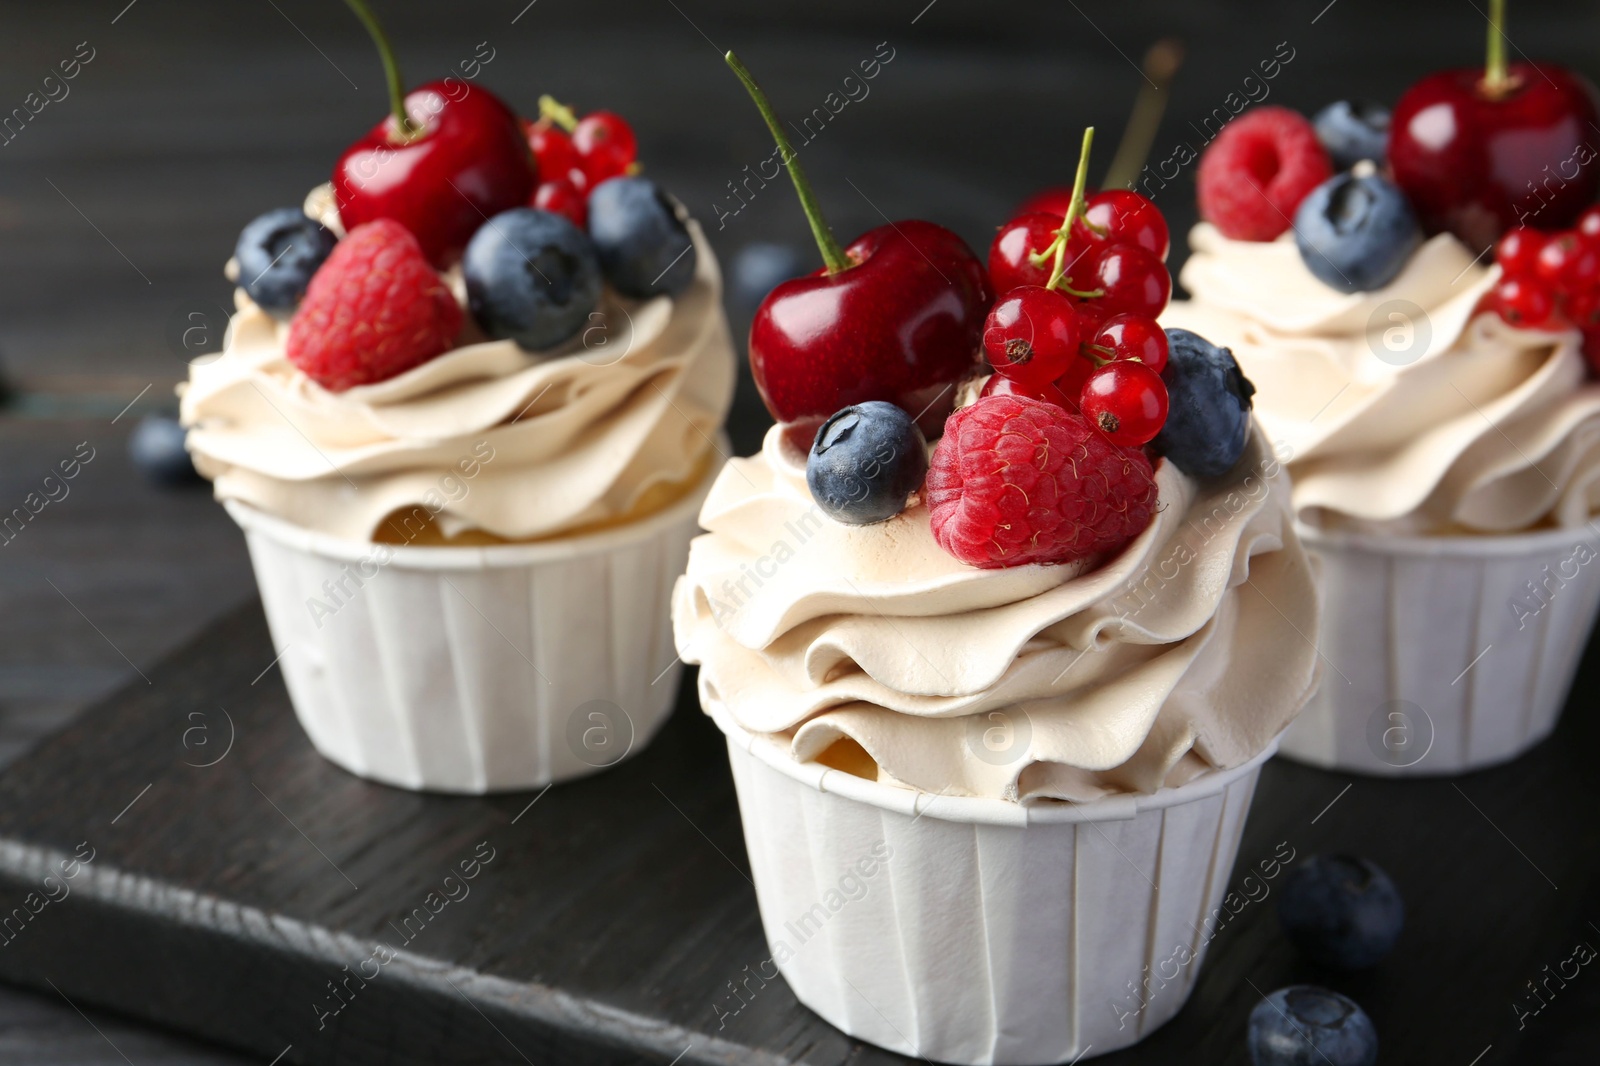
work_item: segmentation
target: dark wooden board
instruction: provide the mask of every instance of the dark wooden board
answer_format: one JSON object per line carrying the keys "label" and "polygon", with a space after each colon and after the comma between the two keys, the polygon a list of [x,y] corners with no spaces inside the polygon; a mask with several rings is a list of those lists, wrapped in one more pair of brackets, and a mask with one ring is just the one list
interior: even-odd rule
{"label": "dark wooden board", "polygon": [[[485,798],[425,797],[366,783],[320,759],[297,727],[276,669],[252,683],[273,657],[258,606],[231,614],[185,650],[87,714],[0,776],[0,902],[19,905],[56,863],[86,844],[94,861],[0,949],[0,977],[176,1028],[284,1062],[360,1064],[489,1063],[886,1063],[907,1061],[844,1038],[773,983],[718,1029],[729,980],[766,957],[721,738],[684,689],[676,715],[649,749],[609,774],[535,793]],[[1378,1022],[1388,1063],[1592,1062],[1600,981],[1586,970],[1519,1031],[1512,1005],[1581,941],[1597,944],[1594,745],[1599,731],[1588,695],[1600,661],[1589,655],[1580,696],[1554,739],[1518,763],[1451,781],[1383,781],[1341,776],[1274,761],[1265,770],[1233,883],[1286,843],[1300,856],[1335,848],[1367,854],[1391,870],[1405,891],[1411,922],[1393,958],[1359,978],[1323,973],[1301,961],[1277,932],[1271,896],[1249,904],[1221,929],[1189,1007],[1146,1042],[1105,1063],[1242,1062],[1245,1019],[1262,992],[1299,980],[1323,981],[1358,998]],[[435,916],[398,928],[459,865],[492,849],[493,855]],[[382,943],[405,952],[335,1000],[330,991]]]}

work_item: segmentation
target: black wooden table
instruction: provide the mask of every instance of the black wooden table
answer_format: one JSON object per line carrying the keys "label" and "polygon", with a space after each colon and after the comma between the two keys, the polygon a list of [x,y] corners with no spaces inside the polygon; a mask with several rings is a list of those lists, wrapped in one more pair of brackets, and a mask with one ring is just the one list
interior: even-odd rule
{"label": "black wooden table", "polygon": [[[833,1034],[776,986],[715,1033],[712,994],[748,961],[764,959],[717,736],[692,708],[683,708],[654,748],[617,774],[551,791],[512,825],[529,799],[429,800],[358,783],[315,759],[289,719],[275,671],[249,685],[269,657],[240,536],[204,493],[160,494],[134,479],[122,447],[134,419],[165,406],[183,369],[170,329],[175,318],[228,300],[219,269],[243,221],[323,180],[337,151],[383,111],[377,62],[341,4],[296,0],[221,5],[182,0],[0,3],[0,114],[7,113],[85,41],[95,54],[70,87],[0,148],[0,363],[18,393],[0,415],[0,510],[10,509],[83,440],[100,450],[72,491],[0,553],[0,768],[6,904],[44,849],[95,846],[98,871],[0,954],[0,1062],[222,1064],[238,1057],[148,1028],[148,1020],[244,1049],[256,1061],[319,1061],[512,1061],[537,1061],[762,1061],[891,1061]],[[952,226],[977,247],[1023,194],[1067,177],[1082,124],[1098,123],[1106,150],[1140,80],[1131,62],[1158,34],[1184,37],[1190,53],[1157,143],[1163,157],[1284,44],[1295,56],[1272,82],[1270,100],[1310,110],[1341,95],[1392,99],[1423,70],[1471,63],[1481,50],[1482,16],[1471,4],[1236,0],[1113,5],[823,0],[742,5],[725,0],[475,0],[447,5],[379,0],[414,82],[444,76],[486,40],[496,53],[481,82],[524,107],[542,91],[630,116],[650,170],[709,221],[745,165],[771,152],[764,131],[717,54],[737,47],[787,113],[809,112],[883,41],[896,57],[807,149],[807,165],[838,230],[852,235],[891,217],[927,216]],[[1406,892],[1413,923],[1393,961],[1357,981],[1305,971],[1274,933],[1269,899],[1223,932],[1189,1009],[1142,1048],[1111,1061],[1236,1061],[1252,990],[1313,977],[1357,996],[1379,1021],[1387,1062],[1592,1062],[1600,984],[1586,969],[1518,1032],[1512,1007],[1594,927],[1591,665],[1561,735],[1521,764],[1448,783],[1381,783],[1270,764],[1240,857],[1248,865],[1286,840],[1302,854],[1335,847],[1367,853],[1393,870]],[[506,841],[466,899],[416,942],[417,974],[389,969],[320,1032],[311,995],[348,962],[331,963],[423,895],[459,846]],[[1600,11],[1577,0],[1512,5],[1514,49],[1599,74]],[[758,239],[806,247],[805,222],[780,184],[709,233],[724,262]],[[235,717],[237,745],[216,767],[185,766],[221,727],[202,692]],[[765,420],[745,379],[732,428],[738,451],[753,450]],[[1157,196],[1179,236],[1193,219],[1188,175]],[[173,662],[161,657],[203,632],[209,642]],[[362,888],[353,890],[305,839],[308,835]],[[260,911],[274,922],[225,924]]]}

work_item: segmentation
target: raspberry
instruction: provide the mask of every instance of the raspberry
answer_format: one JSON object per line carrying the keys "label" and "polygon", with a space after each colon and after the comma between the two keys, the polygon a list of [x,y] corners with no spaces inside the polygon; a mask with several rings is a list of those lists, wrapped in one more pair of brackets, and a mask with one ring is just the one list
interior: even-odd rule
{"label": "raspberry", "polygon": [[1196,178],[1200,215],[1231,239],[1270,242],[1288,229],[1302,199],[1333,174],[1332,164],[1310,121],[1286,107],[1268,106],[1254,109],[1225,126],[1201,158]]}
{"label": "raspberry", "polygon": [[925,490],[937,543],[960,561],[984,569],[1039,563],[1065,563],[1125,544],[1147,527],[1158,500],[1150,462],[1139,450],[1118,447],[1092,428],[1085,419],[1058,406],[1018,395],[992,394],[951,415],[932,458]]}
{"label": "raspberry", "polygon": [[335,392],[392,378],[448,350],[460,329],[463,315],[448,287],[428,263],[416,238],[403,225],[391,219],[380,219],[354,228],[335,248],[311,280],[302,303],[292,322],[286,346],[287,359],[322,386]]}

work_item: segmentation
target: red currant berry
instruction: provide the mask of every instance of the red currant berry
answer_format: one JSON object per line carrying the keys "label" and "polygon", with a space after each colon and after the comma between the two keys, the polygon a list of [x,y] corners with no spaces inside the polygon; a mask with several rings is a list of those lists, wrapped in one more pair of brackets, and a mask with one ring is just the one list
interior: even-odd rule
{"label": "red currant berry", "polygon": [[1555,309],[1555,302],[1550,289],[1540,282],[1532,279],[1519,277],[1504,277],[1495,285],[1492,295],[1499,313],[1508,324],[1525,328],[1537,327],[1548,321]]}
{"label": "red currant berry", "polygon": [[1080,356],[1055,383],[1055,388],[1068,398],[1064,406],[1073,411],[1078,411],[1083,390],[1090,377],[1097,371],[1098,367],[1094,361]]}
{"label": "red currant berry", "polygon": [[1565,316],[1581,330],[1589,330],[1600,329],[1600,291],[1588,289],[1567,297],[1565,308]]}
{"label": "red currant berry", "polygon": [[536,189],[532,201],[533,207],[556,213],[566,217],[581,229],[586,227],[587,215],[587,201],[584,195],[566,179],[542,182]]}
{"label": "red currant berry", "polygon": [[1090,342],[1093,347],[1112,350],[1114,359],[1139,361],[1149,366],[1159,374],[1165,367],[1170,353],[1166,333],[1154,319],[1134,314],[1119,314],[1105,320]]}
{"label": "red currant berry", "polygon": [[1592,244],[1600,244],[1600,205],[1587,208],[1579,217],[1575,225],[1574,231],[1581,241]]}
{"label": "red currant berry", "polygon": [[1170,249],[1169,227],[1159,209],[1144,196],[1127,189],[1114,189],[1101,192],[1090,198],[1083,218],[1074,223],[1074,236],[1088,242],[1125,243],[1143,247],[1164,262]]}
{"label": "red currant berry", "polygon": [[1071,302],[1064,294],[1037,286],[1023,286],[1006,293],[988,315],[982,341],[991,363],[999,374],[1036,387],[1047,385],[1061,375],[1077,357],[1081,336],[1077,315]]}
{"label": "red currant berry", "polygon": [[[1063,217],[1036,212],[1017,216],[1000,229],[990,247],[988,261],[991,281],[996,292],[1005,293],[1014,288],[1027,285],[1042,286],[1049,280],[1053,265],[1051,259],[1038,266],[1031,261],[1031,255],[1043,252],[1053,242]],[[1067,261],[1071,261],[1073,252],[1069,245]]]}
{"label": "red currant berry", "polygon": [[1164,425],[1168,411],[1168,393],[1158,373],[1144,364],[1128,361],[1115,361],[1095,370],[1083,387],[1080,403],[1082,413],[1114,443],[1129,447],[1141,446],[1154,438]]}
{"label": "red currant berry", "polygon": [[1064,218],[1071,204],[1073,191],[1072,186],[1055,186],[1040,191],[1027,199],[1016,210],[1017,215],[1029,213],[1043,213],[1053,215],[1058,221]]}
{"label": "red currant berry", "polygon": [[1531,277],[1554,289],[1559,289],[1569,282],[1582,249],[1575,235],[1570,232],[1562,232],[1550,236],[1539,250]]}
{"label": "red currant berry", "polygon": [[1101,251],[1088,253],[1073,276],[1086,275],[1081,283],[1075,280],[1074,288],[1103,290],[1102,297],[1088,302],[1097,304],[1105,316],[1128,313],[1155,318],[1165,309],[1171,294],[1171,279],[1163,262],[1147,249],[1129,244],[1112,244]]}
{"label": "red currant berry", "polygon": [[1525,227],[1519,227],[1504,234],[1496,245],[1495,258],[1506,275],[1532,276],[1541,250],[1549,238],[1542,232]]}
{"label": "red currant berry", "polygon": [[534,156],[539,179],[543,181],[555,180],[567,175],[569,171],[580,166],[579,156],[568,134],[549,120],[541,120],[527,125],[526,130],[528,142]]}
{"label": "red currant berry", "polygon": [[1587,329],[1582,331],[1582,351],[1588,363],[1592,374],[1600,375],[1600,329]]}
{"label": "red currant berry", "polygon": [[622,175],[637,158],[637,146],[635,136],[628,123],[614,112],[598,111],[585,116],[577,125],[572,134],[572,144],[581,158],[583,168],[589,177],[592,187],[609,178]]}
{"label": "red currant berry", "polygon": [[1069,394],[1058,382],[1050,382],[1040,386],[1023,383],[996,373],[988,378],[980,392],[980,397],[987,397],[993,395],[1014,395],[1023,396],[1054,404],[1072,410],[1077,410],[1076,400],[1072,398],[1076,393]]}

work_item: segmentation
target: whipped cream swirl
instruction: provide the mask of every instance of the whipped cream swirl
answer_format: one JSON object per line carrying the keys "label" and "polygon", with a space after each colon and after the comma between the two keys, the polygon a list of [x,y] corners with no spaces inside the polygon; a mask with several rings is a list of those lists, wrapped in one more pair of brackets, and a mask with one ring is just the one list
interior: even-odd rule
{"label": "whipped cream swirl", "polygon": [[581,334],[552,352],[527,353],[510,340],[486,340],[469,320],[457,347],[393,379],[336,393],[325,390],[289,363],[284,353],[287,326],[272,319],[238,290],[224,354],[195,361],[182,394],[182,421],[190,430],[187,444],[201,472],[214,481],[217,498],[238,500],[306,528],[361,541],[393,534],[394,516],[424,507],[446,537],[473,530],[511,541],[550,537],[632,517],[698,481],[731,401],[735,369],[716,261],[697,224],[690,222],[699,267],[691,286],[678,296],[628,302],[607,289],[601,305]]}
{"label": "whipped cream swirl", "polygon": [[1255,411],[1268,437],[1289,460],[1296,514],[1308,524],[1402,534],[1504,533],[1586,523],[1600,506],[1600,386],[1589,380],[1576,331],[1515,330],[1493,313],[1475,313],[1479,301],[1499,277],[1499,268],[1479,265],[1462,243],[1448,233],[1428,239],[1394,281],[1377,292],[1343,294],[1318,281],[1304,266],[1291,234],[1267,243],[1228,240],[1207,223],[1191,232],[1192,254],[1180,276],[1193,299],[1174,302],[1162,316],[1163,324],[1192,330],[1231,349],[1256,388]]}
{"label": "whipped cream swirl", "polygon": [[796,761],[818,761],[887,783],[939,793],[1025,802],[1048,798],[1083,802],[1114,793],[1151,793],[1248,760],[1264,749],[1301,708],[1316,679],[1316,595],[1311,567],[1292,530],[1285,477],[1258,433],[1230,479],[1200,486],[1164,461],[1156,472],[1162,506],[1149,527],[1119,554],[1081,564],[981,570],[962,564],[938,548],[921,503],[885,523],[855,528],[829,520],[815,505],[805,484],[805,456],[774,426],[758,456],[730,461],[711,490],[674,603],[675,633],[683,660],[699,664],[702,702],[725,707],[741,727],[785,743]]}

